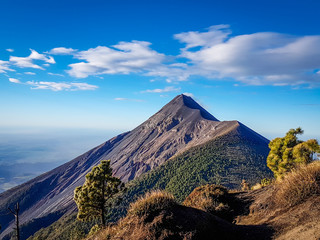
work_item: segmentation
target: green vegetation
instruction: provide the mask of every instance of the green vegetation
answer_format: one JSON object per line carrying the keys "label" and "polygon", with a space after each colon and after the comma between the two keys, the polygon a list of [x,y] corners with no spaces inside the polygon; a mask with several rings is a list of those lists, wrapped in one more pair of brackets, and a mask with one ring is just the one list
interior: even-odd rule
{"label": "green vegetation", "polygon": [[41,229],[32,236],[29,237],[28,240],[32,239],[33,240],[41,240],[45,239],[56,240],[78,240],[84,238],[89,232],[93,225],[97,224],[97,221],[95,220],[91,222],[87,222],[77,221],[76,219],[76,215],[78,214],[75,213],[71,214],[66,214],[58,220],[49,226]]}
{"label": "green vegetation", "polygon": [[89,233],[88,236],[91,236],[95,234],[103,229],[101,225],[97,224],[95,225],[91,228]]}
{"label": "green vegetation", "polygon": [[74,195],[74,199],[78,207],[78,212],[77,219],[86,221],[91,220],[95,218],[100,218],[102,226],[106,226],[106,221],[105,217],[106,213],[106,208],[111,206],[110,203],[115,194],[119,192],[122,186],[121,181],[117,178],[112,176],[112,169],[110,166],[110,160],[102,160],[98,166],[93,167],[92,171],[86,175],[86,179],[84,185],[76,188]]}
{"label": "green vegetation", "polygon": [[320,147],[316,139],[312,139],[305,141],[298,140],[297,135],[303,134],[303,130],[300,127],[296,129],[290,129],[287,133],[285,137],[281,138],[276,138],[269,143],[270,152],[267,158],[267,166],[271,169],[274,174],[276,178],[282,177],[293,169],[302,164],[307,164],[312,162],[314,153],[319,151]]}
{"label": "green vegetation", "polygon": [[268,186],[268,185],[272,184],[273,180],[274,179],[268,178],[263,178],[261,181],[261,186],[264,187]]}
{"label": "green vegetation", "polygon": [[[162,165],[132,181],[126,185],[127,191],[121,194],[122,202],[110,209],[107,216],[109,221],[114,222],[126,215],[129,205],[151,190],[161,189],[171,193],[179,203],[183,202],[186,197],[197,187],[207,184],[219,184],[227,187],[231,189],[239,188],[242,180],[245,179],[252,185],[263,178],[272,176],[271,172],[266,165],[266,160],[269,150],[267,146],[256,142],[247,136],[240,137],[235,133],[230,133],[198,146],[191,148],[183,153],[169,160]],[[55,226],[55,233],[60,232],[60,236],[47,234],[43,239],[51,240],[66,239],[70,239],[71,232],[77,232],[76,229],[80,229],[88,233],[90,229],[95,223],[90,222],[82,223],[78,221],[70,222],[64,224],[62,219],[49,227]],[[45,232],[50,232],[45,228],[37,232],[34,236],[39,236]],[[38,238],[29,238],[33,240]]]}

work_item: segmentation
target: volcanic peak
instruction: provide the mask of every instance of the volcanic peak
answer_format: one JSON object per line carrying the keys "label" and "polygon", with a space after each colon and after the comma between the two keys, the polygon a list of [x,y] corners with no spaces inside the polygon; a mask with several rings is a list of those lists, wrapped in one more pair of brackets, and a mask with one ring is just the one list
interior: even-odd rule
{"label": "volcanic peak", "polygon": [[155,117],[158,113],[163,114],[168,116],[171,115],[177,115],[174,117],[183,117],[187,114],[190,115],[190,113],[199,113],[199,115],[203,118],[207,120],[216,121],[220,121],[217,119],[208,112],[189,96],[182,94],[181,94],[177,96],[162,108],[159,112],[154,115]]}

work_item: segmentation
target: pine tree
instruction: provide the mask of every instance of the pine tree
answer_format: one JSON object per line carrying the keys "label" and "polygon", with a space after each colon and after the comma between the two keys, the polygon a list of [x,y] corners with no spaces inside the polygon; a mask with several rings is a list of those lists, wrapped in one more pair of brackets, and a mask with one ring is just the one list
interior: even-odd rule
{"label": "pine tree", "polygon": [[298,140],[297,135],[303,134],[303,130],[300,128],[296,129],[291,129],[287,132],[285,137],[281,138],[276,138],[269,143],[270,152],[267,158],[267,165],[273,172],[276,178],[281,177],[286,173],[290,171],[295,168],[301,164],[307,164],[313,161],[313,154],[320,151],[320,147],[316,139],[312,139],[305,141]]}
{"label": "pine tree", "polygon": [[117,193],[122,189],[123,189],[124,185],[118,178],[112,176],[112,169],[110,166],[110,160],[102,160],[98,166],[93,167],[92,171],[86,175],[86,179],[84,185],[76,188],[74,194],[74,199],[78,207],[78,213],[77,217],[79,220],[86,221],[91,220],[96,218],[100,218],[101,223],[104,227],[106,225],[106,221],[105,216],[107,212],[107,207],[110,206],[110,201],[114,196]]}

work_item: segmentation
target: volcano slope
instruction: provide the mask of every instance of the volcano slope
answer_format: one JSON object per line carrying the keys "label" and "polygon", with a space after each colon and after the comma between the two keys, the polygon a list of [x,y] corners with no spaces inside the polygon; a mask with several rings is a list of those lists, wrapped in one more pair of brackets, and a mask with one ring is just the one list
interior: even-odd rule
{"label": "volcano slope", "polygon": [[[24,238],[36,231],[41,227],[46,227],[66,213],[74,210],[73,192],[76,187],[83,184],[86,174],[103,159],[111,159],[111,164],[115,176],[126,182],[130,181],[155,168],[160,167],[170,159],[175,159],[175,157],[184,153],[191,148],[213,142],[221,137],[225,137],[226,141],[220,147],[234,143],[232,158],[234,164],[240,162],[241,170],[237,168],[244,177],[247,171],[245,157],[246,153],[236,154],[242,150],[244,145],[249,156],[251,149],[255,152],[251,157],[258,157],[250,161],[260,170],[266,172],[265,161],[268,151],[268,140],[237,121],[219,121],[199,105],[190,97],[183,95],[178,95],[158,112],[136,128],[131,131],[118,135],[93,149],[55,169],[39,176],[26,183],[9,190],[0,195],[0,221],[3,231],[0,236],[3,237],[13,229],[13,216],[7,214],[7,208],[19,201],[21,211],[20,220],[22,225],[41,218],[42,225],[35,224]],[[215,148],[216,154],[223,156],[222,148]],[[229,176],[233,176],[232,165],[228,165]],[[234,136],[228,141],[230,133]],[[187,171],[197,172],[191,168]],[[213,179],[218,176],[209,176]],[[247,139],[243,143],[241,139]]]}

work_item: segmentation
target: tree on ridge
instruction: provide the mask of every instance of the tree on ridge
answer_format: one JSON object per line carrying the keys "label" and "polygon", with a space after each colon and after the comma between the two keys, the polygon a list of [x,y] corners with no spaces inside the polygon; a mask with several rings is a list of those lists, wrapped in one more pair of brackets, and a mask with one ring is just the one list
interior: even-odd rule
{"label": "tree on ridge", "polygon": [[291,129],[287,132],[285,137],[273,139],[269,144],[270,151],[267,160],[267,165],[273,172],[276,178],[281,177],[286,173],[290,171],[298,166],[302,164],[307,164],[313,161],[313,154],[320,151],[320,147],[316,139],[312,139],[305,141],[298,140],[297,135],[303,134],[303,131],[300,127],[296,129]]}
{"label": "tree on ridge", "polygon": [[124,188],[124,184],[117,178],[112,176],[112,169],[110,166],[110,160],[102,160],[100,164],[96,166],[86,175],[86,179],[84,185],[76,188],[74,194],[74,199],[77,205],[78,209],[78,213],[77,217],[79,220],[86,221],[91,220],[96,218],[100,218],[101,223],[104,227],[106,225],[106,221],[105,217],[107,212],[107,207],[110,207],[110,201],[114,196],[117,193]]}

